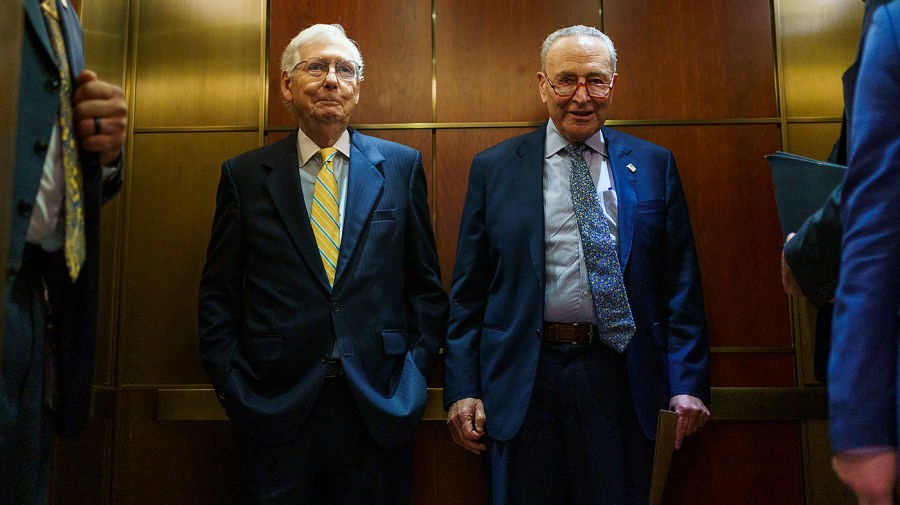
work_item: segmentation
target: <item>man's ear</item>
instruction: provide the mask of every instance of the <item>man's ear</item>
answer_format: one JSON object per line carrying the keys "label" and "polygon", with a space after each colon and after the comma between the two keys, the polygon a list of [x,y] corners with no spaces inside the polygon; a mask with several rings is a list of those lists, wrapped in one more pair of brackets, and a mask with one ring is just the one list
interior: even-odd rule
{"label": "man's ear", "polygon": [[281,92],[282,96],[286,101],[290,102],[292,99],[292,92],[290,89],[290,81],[291,79],[289,75],[286,71],[282,71],[280,82]]}
{"label": "man's ear", "polygon": [[546,76],[541,72],[537,73],[538,84],[538,88],[542,102],[546,104],[548,99],[544,85],[545,79],[546,81]]}

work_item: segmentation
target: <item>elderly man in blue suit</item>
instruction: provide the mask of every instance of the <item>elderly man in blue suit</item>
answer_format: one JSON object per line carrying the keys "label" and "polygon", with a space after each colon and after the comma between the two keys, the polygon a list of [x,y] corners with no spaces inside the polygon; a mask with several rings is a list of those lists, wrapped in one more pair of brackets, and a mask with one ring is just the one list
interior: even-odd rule
{"label": "elderly man in blue suit", "polygon": [[452,286],[450,324],[446,346],[446,396],[451,434],[458,444],[476,453],[484,452],[493,504],[647,504],[658,410],[670,408],[678,412],[677,443],[707,422],[709,397],[707,328],[696,254],[687,208],[674,158],[668,150],[604,126],[616,81],[614,46],[606,35],[591,27],[574,26],[551,33],[542,46],[542,71],[538,73],[541,100],[547,105],[550,121],[536,131],[504,142],[477,155],[471,166]]}
{"label": "elderly man in blue suit", "polygon": [[81,27],[73,6],[67,0],[22,1],[24,26],[19,77],[13,198],[4,205],[10,205],[9,241],[0,387],[0,504],[42,504],[47,502],[48,461],[54,433],[75,436],[86,423],[91,397],[98,312],[99,240],[100,205],[121,188],[121,156],[126,131],[127,115],[124,91],[85,70]]}
{"label": "elderly man in blue suit", "polygon": [[862,505],[892,505],[895,501],[898,479],[898,423],[900,412],[897,394],[900,382],[900,290],[897,286],[900,270],[900,119],[897,112],[900,108],[900,0],[889,0],[873,6],[871,21],[860,42],[858,77],[849,129],[848,169],[843,190],[840,213],[844,234],[833,324],[833,343],[829,364],[829,415],[834,467],[839,477],[853,489]]}
{"label": "elderly man in blue suit", "polygon": [[212,232],[200,288],[200,353],[209,377],[234,426],[239,503],[407,504],[412,457],[411,438],[424,410],[427,372],[445,336],[448,299],[441,285],[420,154],[408,147],[362,135],[347,126],[359,97],[363,71],[362,55],[340,25],[315,25],[299,33],[286,48],[281,60],[281,94],[300,125],[286,139],[227,160],[223,165]]}

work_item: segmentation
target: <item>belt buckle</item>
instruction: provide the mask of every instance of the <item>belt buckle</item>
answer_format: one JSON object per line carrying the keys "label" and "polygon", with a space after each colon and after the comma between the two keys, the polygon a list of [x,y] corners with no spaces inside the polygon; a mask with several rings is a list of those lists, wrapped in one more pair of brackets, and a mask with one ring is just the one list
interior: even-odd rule
{"label": "belt buckle", "polygon": [[588,336],[587,341],[580,340],[571,342],[574,344],[589,344],[593,341],[594,333],[594,325],[590,323],[583,324],[577,323],[573,323],[574,328],[573,329],[576,335],[578,334],[578,330],[582,327],[586,326]]}

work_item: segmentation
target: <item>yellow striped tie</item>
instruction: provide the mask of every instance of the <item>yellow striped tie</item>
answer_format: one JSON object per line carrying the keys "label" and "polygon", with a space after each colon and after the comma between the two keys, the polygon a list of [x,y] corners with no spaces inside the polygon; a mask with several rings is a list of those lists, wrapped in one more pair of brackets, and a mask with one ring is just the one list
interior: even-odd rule
{"label": "yellow striped tie", "polygon": [[340,245],[340,216],[338,186],[333,164],[333,159],[338,152],[334,147],[321,149],[320,154],[323,161],[323,166],[319,172],[315,183],[311,211],[311,222],[321,258],[330,284],[333,286]]}
{"label": "yellow striped tie", "polygon": [[45,0],[40,4],[49,31],[60,74],[60,105],[58,123],[60,136],[65,185],[65,236],[64,249],[67,268],[73,282],[77,279],[86,257],[85,240],[85,227],[82,197],[82,178],[73,126],[74,115],[71,102],[72,94],[72,86],[64,39],[61,31],[59,16],[55,0]]}

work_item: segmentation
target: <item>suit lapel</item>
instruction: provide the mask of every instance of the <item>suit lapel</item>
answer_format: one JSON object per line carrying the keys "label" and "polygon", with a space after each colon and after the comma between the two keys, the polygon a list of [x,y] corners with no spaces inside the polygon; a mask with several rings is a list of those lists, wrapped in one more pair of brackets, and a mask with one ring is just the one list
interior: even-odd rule
{"label": "suit lapel", "polygon": [[39,0],[24,0],[24,5],[26,17],[32,28],[35,32],[50,60],[54,60],[52,48],[49,35],[46,26],[40,6]]}
{"label": "suit lapel", "polygon": [[328,280],[318,250],[305,205],[299,174],[299,162],[297,152],[297,134],[295,130],[291,135],[273,145],[273,148],[263,161],[263,165],[272,170],[264,183],[273,201],[275,207],[280,215],[291,238],[302,257],[323,287],[330,290]]}
{"label": "suit lapel", "polygon": [[542,126],[526,137],[517,150],[520,159],[518,165],[514,166],[511,176],[515,182],[515,190],[513,195],[507,195],[513,201],[517,202],[517,213],[521,218],[528,241],[534,270],[540,285],[544,286],[545,274],[545,253],[543,199],[543,157],[546,126]]}
{"label": "suit lapel", "polygon": [[636,202],[636,171],[632,172],[628,167],[630,163],[634,166],[630,157],[631,147],[613,130],[603,127],[602,131],[607,144],[607,148],[616,189],[616,193],[618,205],[618,238],[620,267],[624,270],[628,260],[632,244]]}
{"label": "suit lapel", "polygon": [[351,150],[348,180],[347,198],[338,262],[335,277],[335,286],[339,283],[358,245],[360,236],[380,195],[383,191],[384,183],[384,177],[380,166],[385,160],[382,154],[371,142],[369,138],[351,129]]}

